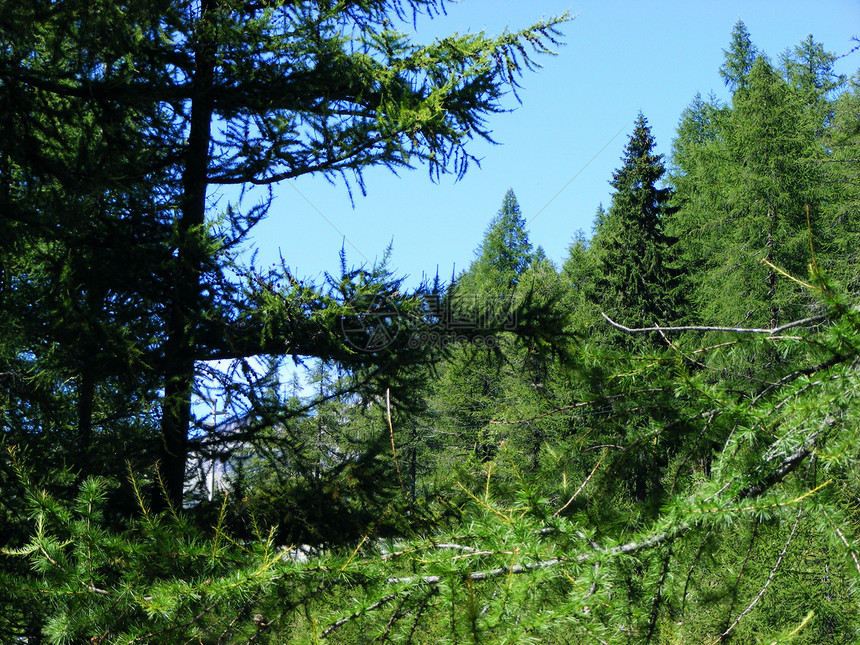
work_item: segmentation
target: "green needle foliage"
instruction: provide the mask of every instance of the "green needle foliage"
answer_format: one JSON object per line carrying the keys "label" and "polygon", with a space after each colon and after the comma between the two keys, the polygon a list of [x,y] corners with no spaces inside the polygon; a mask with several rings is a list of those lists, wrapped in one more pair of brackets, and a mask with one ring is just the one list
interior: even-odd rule
{"label": "green needle foliage", "polygon": [[[168,498],[160,501],[181,507],[190,437],[199,427],[191,412],[201,361],[247,361],[258,355],[308,357],[337,361],[349,370],[375,365],[396,389],[408,348],[392,347],[376,357],[343,343],[341,319],[371,313],[360,309],[374,292],[408,313],[412,296],[396,297],[383,271],[344,271],[339,284],[305,285],[280,266],[267,273],[240,263],[237,256],[254,225],[266,214],[270,199],[250,208],[243,202],[213,213],[210,198],[218,186],[263,187],[304,175],[318,174],[363,190],[362,171],[376,165],[398,170],[424,164],[433,178],[449,172],[461,177],[473,160],[468,142],[491,137],[484,119],[503,110],[504,95],[516,90],[518,75],[537,66],[534,56],[552,53],[563,17],[497,36],[461,35],[418,46],[394,26],[397,21],[445,10],[438,0],[375,0],[345,3],[146,0],[121,8],[110,2],[6,3],[3,10],[0,113],[4,126],[2,159],[10,184],[2,197],[13,214],[15,235],[4,252],[12,257],[22,246],[43,251],[37,257],[10,260],[10,273],[35,292],[28,300],[9,284],[7,290],[21,310],[34,300],[51,304],[49,323],[24,316],[20,340],[10,330],[8,359],[29,362],[28,369],[68,385],[54,407],[61,411],[76,405],[80,471],[89,473],[88,447],[110,403],[99,398],[101,390],[135,396],[158,400],[145,425],[143,464],[158,458]],[[106,249],[125,264],[110,274],[103,257]],[[43,424],[42,410],[32,409],[24,422]],[[65,372],[47,371],[54,359]],[[49,198],[68,205],[57,210]],[[74,416],[58,420],[70,427]]]}
{"label": "green needle foliage", "polygon": [[[51,643],[95,638],[97,642],[372,642],[458,642],[475,639],[493,642],[716,642],[730,637],[748,643],[756,633],[781,643],[850,640],[856,603],[852,592],[860,574],[857,551],[856,474],[859,382],[853,366],[860,355],[860,317],[821,283],[827,313],[822,325],[756,338],[752,344],[793,346],[794,370],[778,377],[762,368],[759,382],[744,393],[722,391],[708,383],[707,373],[693,373],[692,348],[677,346],[674,358],[622,363],[614,378],[628,408],[602,423],[623,426],[648,403],[655,409],[672,404],[677,420],[666,424],[656,412],[636,433],[619,436],[617,446],[600,446],[586,436],[575,437],[543,470],[525,473],[514,453],[503,447],[495,460],[479,465],[473,480],[458,483],[461,522],[447,530],[441,522],[432,536],[399,537],[392,541],[360,540],[353,548],[320,553],[307,562],[275,546],[273,534],[263,529],[253,538],[237,542],[219,520],[202,533],[175,514],[154,515],[142,504],[132,525],[120,531],[104,528],[105,481],[87,480],[74,501],[55,500],[27,483],[33,532],[27,545],[6,551],[5,558],[28,558],[35,572],[17,594],[36,592],[52,616],[44,631]],[[649,453],[654,445],[667,448],[672,460],[660,470],[661,500],[658,514],[625,494],[617,475],[628,453]],[[719,451],[702,449],[717,442]]]}
{"label": "green needle foliage", "polygon": [[841,84],[832,73],[833,59],[810,38],[783,59],[783,75],[748,42],[749,35],[742,23],[737,24],[724,69],[733,69],[730,86],[733,94],[730,107],[698,96],[683,114],[673,153],[676,213],[669,220],[667,230],[679,240],[679,250],[689,273],[698,319],[709,324],[776,325],[804,316],[808,310],[798,283],[779,279],[780,271],[803,277],[815,251],[825,251],[846,233],[843,227],[828,225],[833,192],[841,190],[824,174],[834,152],[822,146],[821,135],[831,118],[833,90]]}
{"label": "green needle foliage", "polygon": [[[433,176],[467,170],[470,138],[490,136],[486,122],[536,53],[550,53],[558,20],[497,37],[456,36],[419,47],[394,28],[397,19],[444,9],[441,2],[163,2],[129,4],[12,2],[0,17],[0,199],[8,227],[0,246],[0,641],[14,643],[525,643],[674,644],[854,642],[858,640],[860,399],[860,310],[857,305],[858,87],[833,73],[834,57],[810,37],[771,64],[739,22],[720,71],[732,94],[730,103],[697,96],[681,116],[668,174],[641,114],[612,182],[613,203],[599,210],[594,238],[578,233],[560,272],[529,239],[514,193],[508,191],[468,270],[446,290],[436,283],[409,291],[385,266],[348,268],[315,282],[297,279],[283,261],[267,269],[242,261],[243,242],[272,200],[248,208],[247,197],[214,213],[208,200],[217,185],[261,186],[315,172],[361,189],[363,168],[425,165]],[[191,398],[214,393],[232,415],[214,428],[191,415]],[[188,457],[226,472],[221,491],[185,468]],[[310,381],[282,382],[288,361],[309,364]]]}
{"label": "green needle foliage", "polygon": [[655,143],[645,117],[640,113],[624,153],[622,166],[614,174],[610,183],[614,191],[609,209],[598,216],[590,251],[593,256],[595,279],[592,296],[606,314],[614,318],[622,315],[634,326],[655,324],[672,324],[681,317],[681,299],[678,272],[673,263],[673,241],[664,231],[665,221],[674,211],[669,205],[672,191],[659,185],[665,171],[661,156],[654,153]]}

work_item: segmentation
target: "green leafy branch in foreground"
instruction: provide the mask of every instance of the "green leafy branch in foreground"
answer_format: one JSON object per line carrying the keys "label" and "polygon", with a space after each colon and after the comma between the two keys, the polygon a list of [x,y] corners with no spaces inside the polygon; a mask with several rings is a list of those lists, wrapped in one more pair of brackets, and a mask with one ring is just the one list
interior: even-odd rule
{"label": "green leafy branch in foreground", "polygon": [[[49,618],[45,632],[51,642],[145,643],[198,642],[381,642],[443,643],[482,638],[489,642],[712,643],[773,633],[772,642],[818,642],[829,634],[844,634],[843,615],[857,610],[853,587],[860,581],[855,500],[860,486],[853,468],[860,444],[858,417],[860,312],[823,290],[829,306],[826,323],[810,329],[791,327],[792,336],[766,335],[748,342],[789,347],[782,365],[764,367],[746,390],[715,386],[703,354],[696,355],[697,369],[686,359],[694,353],[673,340],[669,356],[647,361],[635,356],[618,367],[617,385],[628,390],[629,404],[616,415],[617,443],[592,451],[580,436],[571,440],[580,450],[558,448],[543,469],[525,475],[503,445],[494,460],[473,467],[447,495],[458,503],[462,519],[456,528],[383,542],[369,534],[353,550],[314,553],[309,559],[274,545],[274,529],[257,529],[255,538],[241,542],[227,533],[222,516],[207,532],[195,527],[172,509],[154,516],[141,501],[137,518],[121,530],[108,529],[102,511],[111,483],[97,478],[83,482],[76,501],[57,501],[21,477],[29,495],[33,532],[28,544],[4,552],[6,558],[26,558],[33,570],[15,581],[22,599],[37,596]],[[668,465],[650,498],[638,500],[618,495],[618,474],[632,453],[665,450]],[[643,419],[636,397],[674,409],[673,420]],[[701,435],[721,443],[704,464],[696,446]],[[710,352],[730,351],[733,340],[714,344]],[[624,435],[619,431],[633,420],[639,425]]]}

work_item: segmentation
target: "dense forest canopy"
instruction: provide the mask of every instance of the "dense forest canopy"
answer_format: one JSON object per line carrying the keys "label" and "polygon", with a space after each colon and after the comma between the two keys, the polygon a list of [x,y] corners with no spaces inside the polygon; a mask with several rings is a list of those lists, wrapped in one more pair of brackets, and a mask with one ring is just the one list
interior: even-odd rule
{"label": "dense forest canopy", "polygon": [[771,60],[740,21],[730,35],[720,72],[730,100],[696,95],[681,115],[669,156],[660,155],[646,115],[638,113],[590,237],[577,231],[560,267],[531,239],[514,188],[504,194],[465,272],[410,289],[381,262],[308,281],[281,263],[262,268],[241,253],[274,198],[225,204],[210,199],[218,186],[266,187],[314,173],[360,189],[364,169],[426,167],[433,178],[470,170],[473,140],[491,138],[488,122],[521,76],[557,47],[564,16],[496,36],[463,34],[415,45],[397,24],[445,9],[437,0],[274,1],[10,2],[0,12],[0,166],[5,233],[0,242],[0,487],[0,641],[33,643],[458,642],[588,643],[853,642],[858,637],[858,365],[860,361],[860,76],[837,76],[834,56],[811,36]]}

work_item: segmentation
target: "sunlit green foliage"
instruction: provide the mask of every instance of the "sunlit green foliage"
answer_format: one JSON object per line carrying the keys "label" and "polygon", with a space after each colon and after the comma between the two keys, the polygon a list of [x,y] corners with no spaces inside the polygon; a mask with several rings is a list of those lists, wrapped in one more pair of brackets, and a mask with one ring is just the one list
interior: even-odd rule
{"label": "sunlit green foliage", "polygon": [[[363,167],[426,164],[432,174],[466,171],[470,136],[490,136],[483,121],[531,58],[554,42],[554,20],[517,34],[453,37],[419,48],[392,27],[395,15],[442,9],[440,2],[258,3],[13,3],[0,19],[0,172],[9,233],[0,240],[0,422],[0,641],[36,643],[582,643],[621,644],[857,642],[859,573],[860,317],[857,301],[858,85],[833,75],[834,57],[810,37],[772,64],[756,47],[742,22],[736,25],[721,73],[733,96],[728,104],[698,95],[681,117],[668,174],[641,114],[613,180],[613,203],[599,209],[594,239],[577,234],[561,271],[532,243],[513,191],[508,191],[470,266],[452,285],[423,285],[408,293],[383,262],[310,281],[295,278],[283,262],[266,269],[240,263],[242,241],[269,204],[207,211],[208,185],[269,182],[314,171],[360,185]],[[186,456],[225,467],[220,487],[185,472]],[[211,422],[190,416],[193,388],[212,403]],[[294,368],[311,365],[306,383]],[[231,416],[218,424],[219,401]]]}

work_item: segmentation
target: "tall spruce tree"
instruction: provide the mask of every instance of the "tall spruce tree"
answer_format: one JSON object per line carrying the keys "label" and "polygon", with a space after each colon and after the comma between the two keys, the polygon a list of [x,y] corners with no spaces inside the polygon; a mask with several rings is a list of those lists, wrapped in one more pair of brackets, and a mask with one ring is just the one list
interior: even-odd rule
{"label": "tall spruce tree", "polygon": [[672,213],[670,189],[659,186],[665,171],[661,155],[654,153],[655,142],[645,118],[640,112],[623,155],[621,168],[614,173],[610,183],[614,190],[610,206],[597,222],[590,252],[595,255],[596,282],[591,297],[609,316],[634,326],[671,323],[681,316],[678,273],[673,264],[672,249],[673,241],[664,231],[664,219]]}

